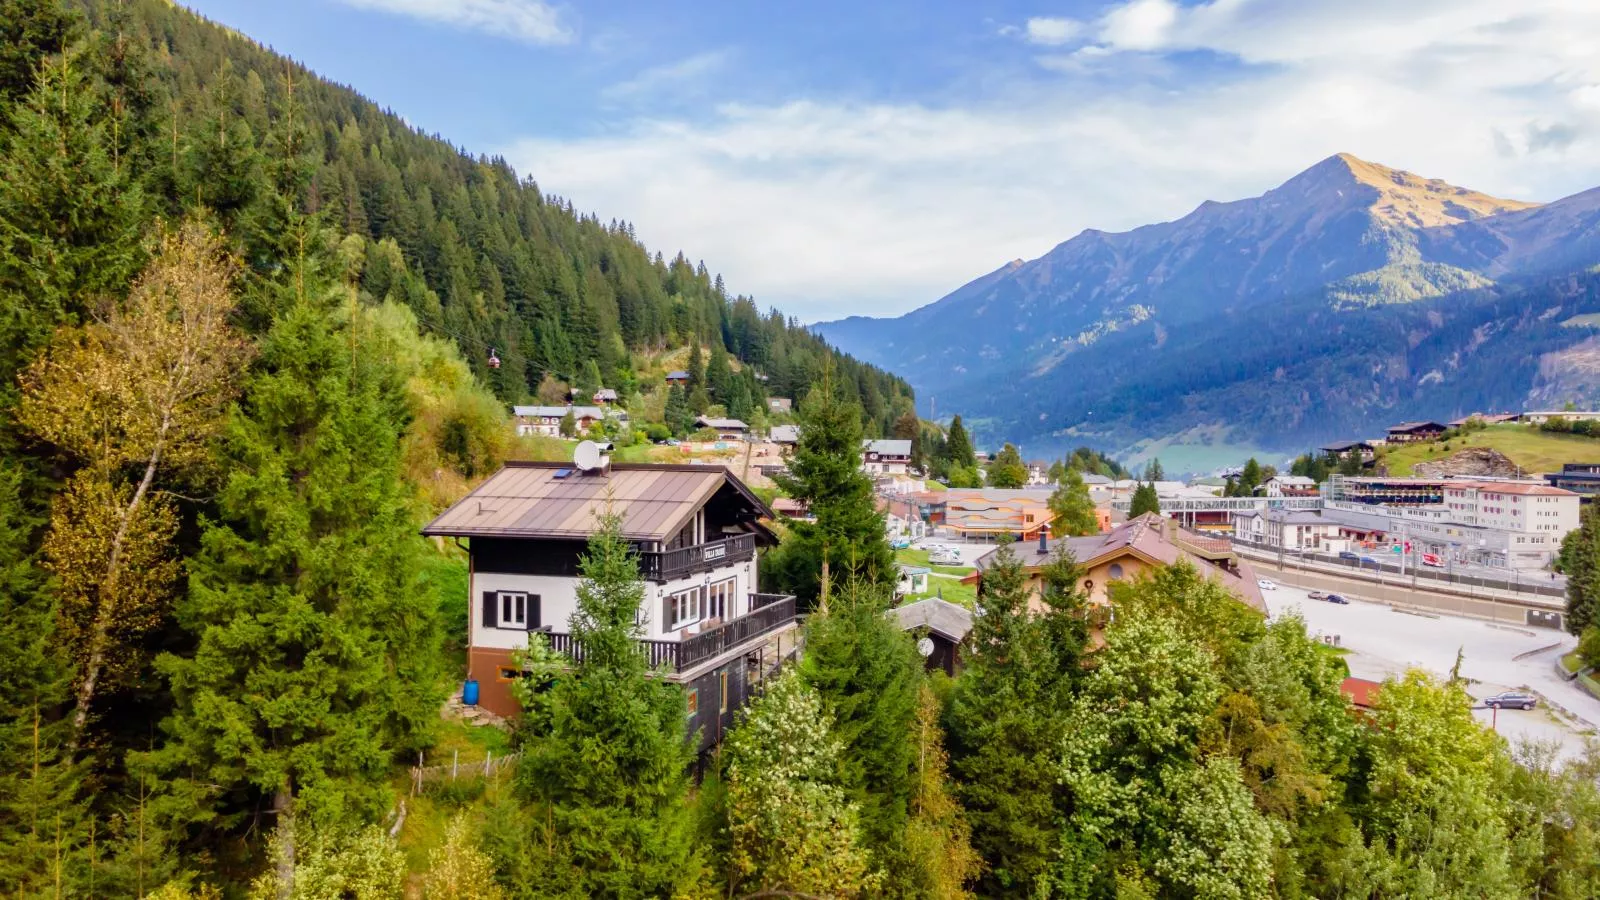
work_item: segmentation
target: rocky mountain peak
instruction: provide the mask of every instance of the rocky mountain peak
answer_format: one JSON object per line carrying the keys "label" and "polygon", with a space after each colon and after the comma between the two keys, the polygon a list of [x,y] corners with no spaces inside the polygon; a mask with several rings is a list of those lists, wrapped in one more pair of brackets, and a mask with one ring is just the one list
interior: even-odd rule
{"label": "rocky mountain peak", "polygon": [[1341,152],[1325,159],[1291,179],[1268,195],[1280,194],[1316,203],[1366,208],[1380,222],[1404,228],[1424,228],[1456,224],[1496,214],[1535,207],[1537,203],[1501,198],[1361,159],[1351,154]]}

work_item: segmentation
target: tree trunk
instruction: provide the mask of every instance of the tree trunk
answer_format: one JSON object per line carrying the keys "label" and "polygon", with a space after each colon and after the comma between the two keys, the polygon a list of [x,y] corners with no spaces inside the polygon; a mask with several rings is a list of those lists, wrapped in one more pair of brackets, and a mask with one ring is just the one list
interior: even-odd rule
{"label": "tree trunk", "polygon": [[275,793],[274,811],[277,816],[277,827],[280,844],[276,865],[277,873],[278,900],[288,900],[292,897],[296,867],[296,844],[294,828],[293,797],[291,788],[286,784]]}
{"label": "tree trunk", "polygon": [[161,457],[168,423],[164,422],[148,461],[142,478],[127,506],[121,512],[119,526],[113,541],[105,579],[100,590],[100,598],[90,639],[90,651],[83,678],[78,688],[69,756],[75,756],[79,748],[100,674],[104,667],[110,628],[117,605],[117,587],[124,544],[130,524],[152,485]]}

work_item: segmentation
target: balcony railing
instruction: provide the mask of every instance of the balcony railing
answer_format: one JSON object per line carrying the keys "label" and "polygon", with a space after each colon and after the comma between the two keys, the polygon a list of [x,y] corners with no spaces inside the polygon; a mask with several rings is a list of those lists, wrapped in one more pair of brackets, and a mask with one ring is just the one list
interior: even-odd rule
{"label": "balcony railing", "polygon": [[659,552],[645,552],[640,554],[640,565],[642,577],[655,582],[667,582],[752,559],[755,553],[755,535],[735,535],[720,540]]}
{"label": "balcony railing", "polygon": [[[678,671],[688,669],[756,637],[769,633],[795,620],[795,597],[785,596],[771,601],[747,614],[724,624],[684,639],[680,644],[677,657]],[[757,597],[770,595],[751,595],[752,605]]]}
{"label": "balcony railing", "polygon": [[[795,620],[795,599],[792,595],[750,594],[751,613],[678,641],[642,640],[637,641],[651,668],[663,668],[675,672],[682,672],[751,640],[784,627]],[[583,660],[583,648],[570,633],[546,632],[545,636],[551,648],[578,662]]]}

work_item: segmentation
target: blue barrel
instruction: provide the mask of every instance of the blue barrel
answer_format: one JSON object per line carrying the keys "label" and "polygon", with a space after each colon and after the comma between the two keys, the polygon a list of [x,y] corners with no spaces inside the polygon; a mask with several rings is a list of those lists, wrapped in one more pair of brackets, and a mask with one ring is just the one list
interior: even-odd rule
{"label": "blue barrel", "polygon": [[462,701],[465,706],[477,706],[479,699],[479,684],[477,680],[473,679],[467,679],[464,683],[462,694]]}

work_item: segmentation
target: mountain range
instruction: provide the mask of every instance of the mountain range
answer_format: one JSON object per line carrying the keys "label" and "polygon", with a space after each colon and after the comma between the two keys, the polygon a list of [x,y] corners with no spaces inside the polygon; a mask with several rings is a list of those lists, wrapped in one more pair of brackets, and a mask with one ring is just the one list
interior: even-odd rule
{"label": "mountain range", "polygon": [[920,309],[896,318],[854,317],[814,327],[839,348],[909,379],[926,413],[960,413],[983,444],[1016,441],[1034,456],[1085,443],[1133,459],[1186,446],[1292,451],[1332,437],[1372,436],[1392,421],[1594,398],[1600,394],[1600,347],[1591,313],[1600,310],[1594,265],[1600,261],[1600,188],[1545,204],[1499,198],[1341,154],[1329,157],[1257,198],[1203,204],[1181,219],[1114,233],[1088,229],[1033,261],[1014,260]]}

